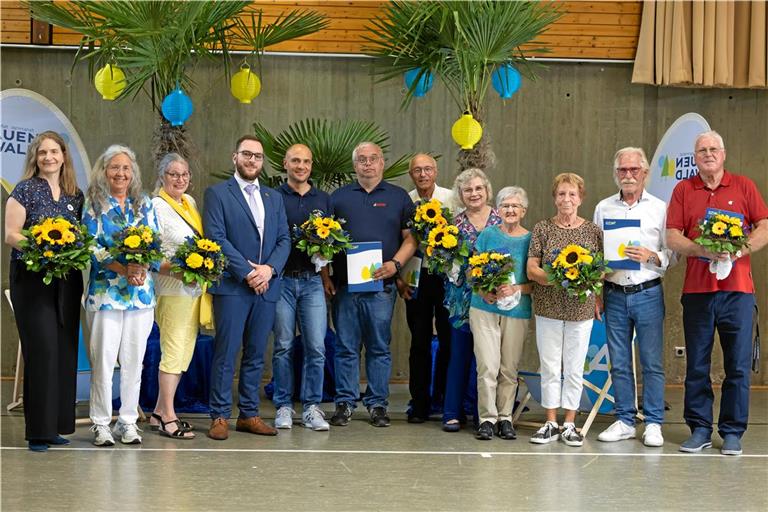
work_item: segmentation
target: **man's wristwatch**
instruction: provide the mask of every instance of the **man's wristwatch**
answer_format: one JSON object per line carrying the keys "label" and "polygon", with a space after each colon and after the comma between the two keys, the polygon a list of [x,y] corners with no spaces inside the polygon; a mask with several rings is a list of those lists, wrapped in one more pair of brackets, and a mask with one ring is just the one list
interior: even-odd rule
{"label": "man's wristwatch", "polygon": [[269,265],[272,271],[272,278],[277,277],[278,274],[277,273],[276,269],[271,265]]}
{"label": "man's wristwatch", "polygon": [[652,253],[647,259],[646,263],[656,265],[658,260],[657,255],[654,253]]}
{"label": "man's wristwatch", "polygon": [[392,261],[395,266],[396,270],[396,275],[400,273],[402,268],[402,266],[400,262],[397,259],[393,258],[389,261]]}

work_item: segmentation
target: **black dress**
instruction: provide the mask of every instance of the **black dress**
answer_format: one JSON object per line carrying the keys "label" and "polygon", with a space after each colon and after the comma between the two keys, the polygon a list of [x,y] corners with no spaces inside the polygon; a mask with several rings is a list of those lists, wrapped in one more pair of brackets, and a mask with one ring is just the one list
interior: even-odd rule
{"label": "black dress", "polygon": [[[78,340],[81,300],[83,289],[82,272],[76,271],[70,272],[66,279],[54,279],[50,285],[43,284],[43,273],[28,271],[20,258],[21,254],[14,249],[11,256],[9,281],[12,301],[24,360],[23,397],[27,440],[50,440],[61,434],[69,434],[75,431],[75,410]],[[72,222],[80,222],[84,197],[80,190],[73,196],[61,194],[59,201],[54,201],[47,180],[35,177],[18,183],[10,195],[26,209],[25,229],[45,217],[61,216]]]}

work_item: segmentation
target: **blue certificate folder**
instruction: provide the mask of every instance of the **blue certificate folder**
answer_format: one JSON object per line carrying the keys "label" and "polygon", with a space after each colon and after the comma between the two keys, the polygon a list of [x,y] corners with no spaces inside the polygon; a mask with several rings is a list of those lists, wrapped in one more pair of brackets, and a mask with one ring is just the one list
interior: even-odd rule
{"label": "blue certificate folder", "polygon": [[377,292],[383,290],[383,280],[374,280],[372,276],[375,271],[382,266],[383,259],[382,252],[382,242],[378,241],[372,242],[362,242],[354,243],[352,248],[347,250],[347,279],[349,292]]}
{"label": "blue certificate folder", "polygon": [[603,226],[604,244],[605,258],[608,265],[612,270],[640,270],[640,263],[627,258],[624,253],[626,247],[634,245],[640,245],[640,229],[641,223],[640,219],[603,219]]}

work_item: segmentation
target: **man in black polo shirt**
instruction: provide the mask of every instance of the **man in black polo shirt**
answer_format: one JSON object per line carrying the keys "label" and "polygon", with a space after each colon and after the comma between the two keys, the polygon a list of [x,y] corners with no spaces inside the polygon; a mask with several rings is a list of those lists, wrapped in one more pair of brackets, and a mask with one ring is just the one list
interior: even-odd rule
{"label": "man in black polo shirt", "polygon": [[383,291],[350,293],[347,284],[346,254],[340,254],[333,260],[334,280],[326,282],[326,290],[334,296],[333,315],[336,332],[335,357],[336,409],[330,423],[336,426],[348,425],[359,394],[359,373],[361,344],[366,348],[366,372],[368,385],[363,397],[363,403],[370,413],[371,424],[380,428],[391,425],[387,411],[391,366],[391,321],[397,292],[394,280],[404,262],[411,258],[417,245],[407,226],[415,207],[404,189],[383,181],[384,159],[382,149],[374,143],[364,142],[357,146],[352,155],[357,181],[336,190],[330,197],[336,216],[346,219],[345,229],[350,233],[353,242],[381,241],[383,264],[372,276],[385,282]]}
{"label": "man in black polo shirt", "polygon": [[[281,429],[291,429],[293,422],[292,398],[294,383],[293,358],[293,344],[297,321],[300,329],[303,352],[302,382],[300,396],[303,408],[302,422],[305,427],[324,432],[330,428],[320,407],[322,397],[325,355],[324,341],[327,327],[327,310],[322,280],[309,256],[292,246],[282,279],[282,293],[276,309],[273,360],[274,389],[273,402],[277,410],[274,427]],[[303,224],[314,210],[320,210],[329,215],[333,213],[329,195],[313,186],[309,180],[312,169],[312,153],[306,145],[296,144],[287,149],[283,162],[287,175],[287,182],[278,189],[283,197],[289,227]]]}

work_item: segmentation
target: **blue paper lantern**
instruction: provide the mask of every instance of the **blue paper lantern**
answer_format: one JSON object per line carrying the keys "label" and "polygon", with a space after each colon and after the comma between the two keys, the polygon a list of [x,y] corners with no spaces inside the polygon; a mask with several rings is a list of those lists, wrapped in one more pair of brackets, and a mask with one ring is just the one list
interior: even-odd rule
{"label": "blue paper lantern", "polygon": [[170,122],[172,126],[181,126],[190,117],[193,112],[193,105],[191,100],[179,86],[166,96],[162,103],[161,109],[164,117]]}
{"label": "blue paper lantern", "polygon": [[498,93],[502,99],[509,99],[519,88],[521,84],[521,75],[511,64],[506,64],[499,67],[492,73],[492,83],[493,87]]}
{"label": "blue paper lantern", "polygon": [[[432,72],[428,71],[423,74],[417,83],[414,92],[414,97],[423,97],[433,87],[433,77]],[[406,87],[410,90],[417,78],[422,68],[413,68],[405,73],[404,76]]]}

